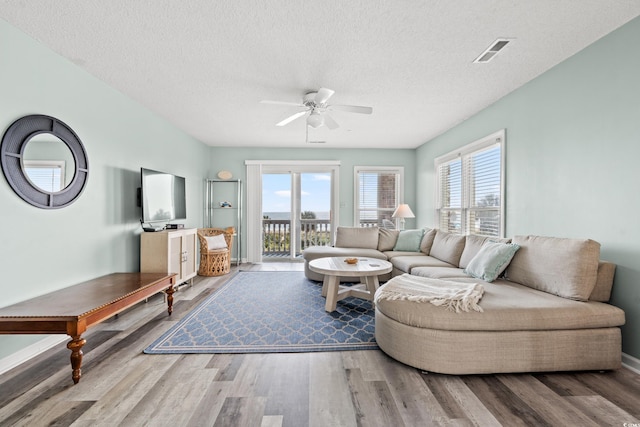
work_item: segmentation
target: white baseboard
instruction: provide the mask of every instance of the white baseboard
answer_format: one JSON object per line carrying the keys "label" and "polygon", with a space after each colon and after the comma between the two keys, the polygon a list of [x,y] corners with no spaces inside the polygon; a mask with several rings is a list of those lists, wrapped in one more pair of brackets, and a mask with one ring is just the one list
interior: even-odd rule
{"label": "white baseboard", "polygon": [[51,335],[16,352],[10,355],[0,359],[0,375],[25,362],[62,342],[68,341],[69,337],[65,335]]}
{"label": "white baseboard", "polygon": [[638,359],[624,353],[622,353],[622,365],[638,374],[640,374],[640,359]]}

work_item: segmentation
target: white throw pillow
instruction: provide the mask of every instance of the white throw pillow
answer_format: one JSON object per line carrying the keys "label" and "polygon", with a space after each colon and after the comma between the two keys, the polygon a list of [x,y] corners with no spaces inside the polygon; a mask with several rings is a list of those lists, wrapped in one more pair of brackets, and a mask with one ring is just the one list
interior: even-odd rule
{"label": "white throw pillow", "polygon": [[225,239],[224,235],[220,234],[218,235],[205,237],[207,244],[208,250],[214,250],[225,249],[228,247]]}
{"label": "white throw pillow", "polygon": [[495,280],[506,268],[520,246],[516,244],[511,244],[486,241],[476,255],[472,259],[464,270],[464,273],[476,278],[491,282]]}

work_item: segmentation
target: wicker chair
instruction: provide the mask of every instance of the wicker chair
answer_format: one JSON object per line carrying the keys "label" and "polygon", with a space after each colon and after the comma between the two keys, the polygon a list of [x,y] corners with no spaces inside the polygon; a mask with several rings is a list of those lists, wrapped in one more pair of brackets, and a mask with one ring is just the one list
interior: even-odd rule
{"label": "wicker chair", "polygon": [[[200,228],[197,232],[200,244],[200,263],[198,271],[198,275],[205,276],[221,276],[230,272],[231,260],[231,255],[233,240],[233,235],[235,231],[234,227],[227,227],[226,229],[216,228]],[[227,245],[227,248],[209,250],[206,237],[210,237],[223,234]]]}

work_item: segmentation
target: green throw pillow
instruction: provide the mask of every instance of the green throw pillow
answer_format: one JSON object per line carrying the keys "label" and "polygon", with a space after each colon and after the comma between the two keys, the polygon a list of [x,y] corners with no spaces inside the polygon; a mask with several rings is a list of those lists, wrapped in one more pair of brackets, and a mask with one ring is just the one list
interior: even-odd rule
{"label": "green throw pillow", "polygon": [[416,252],[420,252],[420,246],[425,230],[423,229],[418,229],[416,230],[406,230],[400,231],[395,245],[393,249],[395,251]]}
{"label": "green throw pillow", "polygon": [[486,241],[477,254],[472,258],[464,272],[467,275],[490,282],[494,281],[506,268],[520,246],[516,244],[499,243],[491,241]]}

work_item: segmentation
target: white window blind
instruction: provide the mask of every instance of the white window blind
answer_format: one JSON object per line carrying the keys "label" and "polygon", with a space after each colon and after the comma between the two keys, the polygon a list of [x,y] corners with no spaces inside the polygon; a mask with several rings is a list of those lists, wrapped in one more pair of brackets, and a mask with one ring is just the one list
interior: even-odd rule
{"label": "white window blind", "polygon": [[504,197],[503,193],[504,183],[504,129],[437,159],[435,163],[437,174],[437,193],[438,197],[436,211],[440,229],[459,234],[474,234],[499,237],[504,235]]}
{"label": "white window blind", "polygon": [[399,167],[376,168],[360,167],[355,167],[355,198],[356,202],[355,217],[354,223],[362,227],[377,226],[383,226],[383,220],[393,221],[392,216],[395,209],[401,200],[403,177],[403,168]]}
{"label": "white window blind", "polygon": [[60,191],[65,187],[64,176],[64,161],[35,161],[25,160],[24,165],[25,173],[29,179],[34,185],[47,192],[56,192]]}
{"label": "white window blind", "polygon": [[439,226],[441,230],[457,233],[461,233],[462,227],[462,163],[461,159],[457,159],[441,164],[437,169],[440,183],[439,188],[440,205],[438,210]]}

